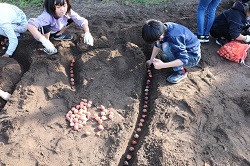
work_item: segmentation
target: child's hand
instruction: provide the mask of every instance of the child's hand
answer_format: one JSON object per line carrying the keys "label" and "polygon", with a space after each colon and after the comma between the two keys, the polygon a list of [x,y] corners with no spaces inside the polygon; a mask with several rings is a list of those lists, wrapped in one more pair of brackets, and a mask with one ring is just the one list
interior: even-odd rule
{"label": "child's hand", "polygon": [[93,46],[93,38],[90,32],[86,32],[84,35],[84,43],[89,44],[87,45]]}
{"label": "child's hand", "polygon": [[40,40],[40,41],[49,53],[53,53],[57,52],[57,50],[54,46],[48,39],[43,36]]}
{"label": "child's hand", "polygon": [[153,63],[155,69],[162,69],[164,64],[160,59],[158,59],[154,58]]}
{"label": "child's hand", "polygon": [[149,59],[146,63],[147,68],[150,68],[151,64],[152,66],[152,61],[150,60]]}
{"label": "child's hand", "polygon": [[244,40],[247,44],[248,43],[250,42],[250,36],[248,35],[244,36],[247,38]]}

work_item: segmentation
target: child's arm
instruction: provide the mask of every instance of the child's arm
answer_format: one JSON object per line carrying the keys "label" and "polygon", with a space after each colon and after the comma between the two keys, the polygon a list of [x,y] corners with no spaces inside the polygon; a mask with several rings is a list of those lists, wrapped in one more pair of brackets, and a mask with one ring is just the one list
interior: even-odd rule
{"label": "child's arm", "polygon": [[151,58],[147,61],[147,65],[150,66],[153,62],[153,61],[159,52],[160,50],[160,48],[159,48],[155,46],[154,46],[152,51]]}
{"label": "child's arm", "polygon": [[33,36],[34,38],[40,41],[40,39],[44,36],[38,31],[37,27],[33,26],[35,25],[29,24],[28,23],[27,28]]}
{"label": "child's arm", "polygon": [[77,24],[82,27],[85,33],[84,36],[84,43],[88,44],[89,45],[93,46],[93,38],[90,32],[88,24],[88,20],[78,15],[78,13],[77,13],[71,9],[70,12],[70,16],[73,21]]}
{"label": "child's arm", "polygon": [[7,57],[12,56],[13,52],[15,51],[18,44],[18,40],[13,28],[12,28],[11,24],[6,24],[1,27],[2,29],[5,33],[6,34],[9,41],[9,45],[7,50],[5,54],[4,53],[4,57]]}
{"label": "child's arm", "polygon": [[169,62],[165,62],[165,63],[160,60],[161,59],[156,59],[156,57],[153,61],[154,68],[157,69],[167,68],[179,66],[183,65],[183,62],[181,60],[177,59],[173,61]]}
{"label": "child's arm", "polygon": [[83,28],[85,32],[84,37],[84,43],[89,44],[87,45],[93,46],[93,38],[90,32],[89,33],[89,28],[88,23],[86,23],[82,25],[82,29]]}
{"label": "child's arm", "polygon": [[82,27],[85,33],[88,32],[90,32],[89,28],[88,23],[86,23],[82,25]]}
{"label": "child's arm", "polygon": [[34,38],[38,39],[47,50],[52,53],[57,52],[57,50],[54,46],[50,41],[49,39],[45,38],[46,37],[42,35],[34,25],[30,24],[29,23],[27,27],[30,32],[34,37]]}

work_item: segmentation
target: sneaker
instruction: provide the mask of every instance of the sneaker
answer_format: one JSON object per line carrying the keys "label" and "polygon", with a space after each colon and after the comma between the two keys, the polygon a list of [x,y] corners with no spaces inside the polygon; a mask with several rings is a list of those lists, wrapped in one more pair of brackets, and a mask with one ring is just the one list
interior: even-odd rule
{"label": "sneaker", "polygon": [[60,41],[58,40],[62,41],[60,40],[68,41],[73,39],[73,36],[69,34],[61,34],[57,36],[55,34],[54,36],[54,40],[57,40]]}
{"label": "sneaker", "polygon": [[174,71],[172,75],[171,73],[170,77],[169,75],[166,80],[171,83],[175,84],[178,83],[187,77],[187,74],[186,69],[182,68],[184,69],[178,71]]}
{"label": "sneaker", "polygon": [[219,44],[217,45],[222,46],[226,44],[227,42],[228,44],[228,40],[224,38],[219,38],[217,39],[216,40],[216,44]]}
{"label": "sneaker", "polygon": [[205,43],[208,43],[209,41],[209,35],[205,35],[204,40]]}
{"label": "sneaker", "polygon": [[208,43],[209,41],[209,35],[197,35],[197,37],[201,44],[202,43]]}

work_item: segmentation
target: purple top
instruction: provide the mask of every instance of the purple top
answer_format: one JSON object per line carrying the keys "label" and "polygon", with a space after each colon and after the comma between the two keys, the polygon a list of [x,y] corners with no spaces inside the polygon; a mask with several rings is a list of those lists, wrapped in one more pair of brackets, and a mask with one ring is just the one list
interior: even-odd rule
{"label": "purple top", "polygon": [[52,33],[54,32],[54,33],[61,30],[63,27],[67,25],[67,20],[71,18],[77,25],[81,26],[86,23],[88,23],[88,20],[80,16],[75,12],[71,9],[70,12],[65,15],[64,16],[57,19],[44,10],[42,14],[36,18],[30,18],[28,21],[28,23],[33,25],[38,28],[48,25],[50,25]]}

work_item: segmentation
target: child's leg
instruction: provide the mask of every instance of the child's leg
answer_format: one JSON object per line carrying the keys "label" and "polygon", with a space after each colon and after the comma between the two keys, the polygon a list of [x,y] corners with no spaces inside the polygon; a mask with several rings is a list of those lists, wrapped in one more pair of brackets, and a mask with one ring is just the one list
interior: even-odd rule
{"label": "child's leg", "polygon": [[69,19],[67,25],[64,27],[59,31],[53,34],[54,40],[63,40],[67,41],[68,40],[72,40],[73,38],[73,36],[69,34],[64,34],[64,32],[68,29],[69,25],[74,21],[71,19]]}
{"label": "child's leg", "polygon": [[167,81],[171,83],[178,83],[187,77],[187,75],[186,68],[185,70],[182,66],[179,68],[175,70],[177,71],[174,71],[171,75],[166,78]]}
{"label": "child's leg", "polygon": [[74,20],[70,19],[67,21],[67,25],[64,27],[57,33],[54,35],[58,36],[62,34],[67,30],[69,26],[73,21]]}
{"label": "child's leg", "polygon": [[[173,55],[172,53],[164,53],[166,52],[163,53],[161,58],[163,62],[168,62],[176,60],[176,59]],[[177,71],[182,70],[183,66],[177,66],[172,68],[174,69],[172,70]]]}
{"label": "child's leg", "polygon": [[186,66],[194,67],[195,66],[198,64],[201,58],[201,56],[193,55],[195,54],[189,54],[189,60],[187,65]]}
{"label": "child's leg", "polygon": [[48,26],[44,26],[40,28],[38,28],[38,31],[48,39],[49,39],[50,35],[50,31],[51,31],[50,25],[46,25]]}
{"label": "child's leg", "polygon": [[221,0],[211,0],[209,3],[209,5],[207,9],[207,12],[206,19],[207,17],[206,21],[207,19],[206,25],[204,29],[204,35],[209,35],[209,33],[214,21],[216,12],[216,9],[219,4]]}
{"label": "child's leg", "polygon": [[54,36],[58,36],[64,33],[68,28],[68,26],[66,26],[62,28],[59,32],[54,35]]}
{"label": "child's leg", "polygon": [[199,62],[201,58],[201,51],[199,46],[199,49],[195,52],[190,52],[188,53],[189,57],[188,64],[185,66],[190,66],[191,67],[196,66]]}
{"label": "child's leg", "polygon": [[[171,76],[166,77],[166,81],[167,81],[174,84],[174,83],[178,83],[182,80],[187,77],[186,71],[184,70],[183,66],[175,66],[177,67],[173,67],[174,72],[170,75]],[[173,53],[164,54],[166,53],[163,53],[161,59],[165,62],[167,62],[172,61],[176,59],[172,54]]]}
{"label": "child's leg", "polygon": [[58,36],[62,34],[67,30],[69,26],[73,21],[72,19],[69,19],[67,25],[60,30],[60,31],[55,34],[55,36]]}
{"label": "child's leg", "polygon": [[[179,82],[187,77],[187,74],[184,68],[182,67],[184,66],[175,66],[177,67],[173,67],[174,72],[169,76],[165,79],[169,82],[172,83],[179,83]],[[162,60],[165,61],[172,61],[176,60],[176,58],[172,53],[170,50],[170,48],[168,44],[163,43],[162,48],[163,46],[163,52],[164,52],[162,56]]]}

